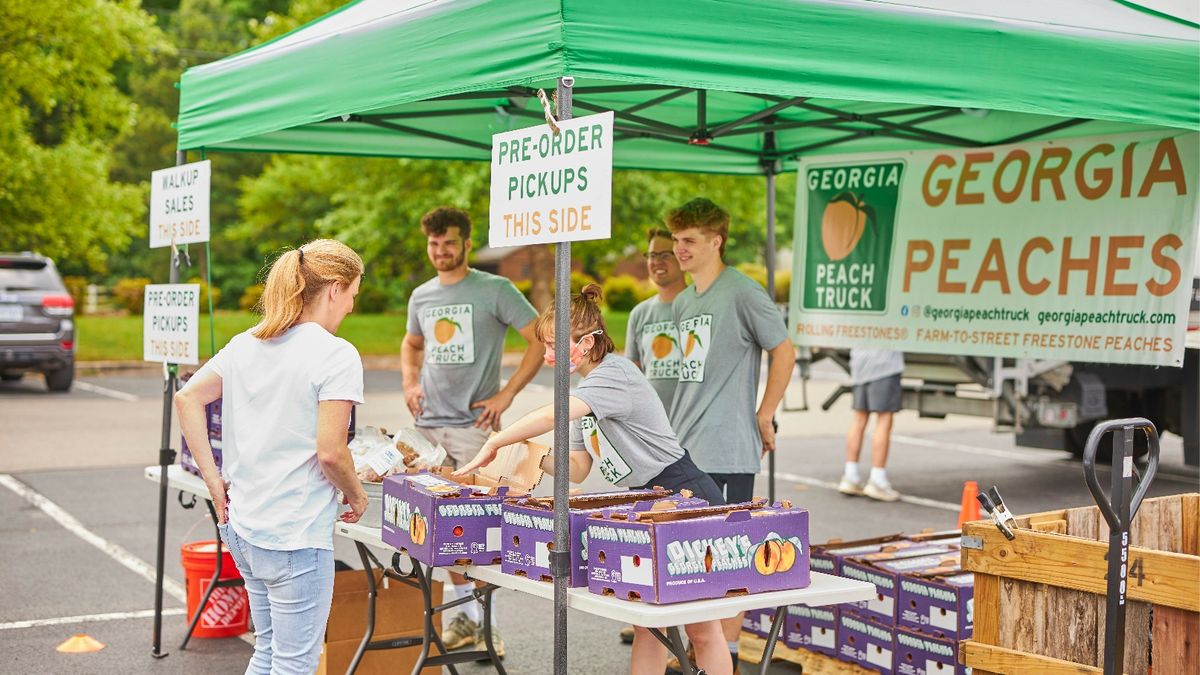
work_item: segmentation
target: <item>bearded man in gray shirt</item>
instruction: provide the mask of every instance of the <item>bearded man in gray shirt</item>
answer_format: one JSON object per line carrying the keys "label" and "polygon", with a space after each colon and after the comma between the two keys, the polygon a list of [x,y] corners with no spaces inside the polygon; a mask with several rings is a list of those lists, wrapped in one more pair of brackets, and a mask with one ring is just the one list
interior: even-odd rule
{"label": "bearded man in gray shirt", "polygon": [[[499,429],[502,413],[510,407],[515,396],[532,379],[542,362],[542,348],[532,332],[537,312],[508,279],[470,268],[467,260],[471,245],[471,220],[464,210],[439,206],[424,215],[420,223],[427,238],[427,253],[438,275],[417,288],[409,297],[407,331],[402,344],[401,361],[405,402],[414,417],[417,430],[433,444],[440,444],[447,450],[447,464],[455,469],[472,460],[493,430]],[[449,650],[481,642],[482,613],[478,602],[463,604],[464,614],[456,616],[442,637]],[[520,366],[502,389],[500,385],[501,358],[508,328],[515,328],[528,343]],[[456,595],[463,598],[475,589],[462,575],[452,574]],[[498,651],[502,651],[502,641],[494,642]]]}

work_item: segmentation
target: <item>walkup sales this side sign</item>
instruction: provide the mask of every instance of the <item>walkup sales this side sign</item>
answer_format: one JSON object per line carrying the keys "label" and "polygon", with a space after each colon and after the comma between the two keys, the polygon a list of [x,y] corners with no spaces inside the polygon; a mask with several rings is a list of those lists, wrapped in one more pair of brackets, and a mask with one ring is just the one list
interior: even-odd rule
{"label": "walkup sales this side sign", "polygon": [[492,248],[609,238],[611,229],[611,201],[613,113],[609,112],[558,122],[559,133],[544,125],[493,135],[489,243]]}
{"label": "walkup sales this side sign", "polygon": [[1181,365],[1193,274],[1198,223],[1197,200],[1200,134],[1155,132],[980,148],[868,154],[808,160],[800,162],[795,227],[796,256],[791,297],[791,329],[796,343],[803,346],[862,347],[961,355],[1051,358],[1098,362]]}

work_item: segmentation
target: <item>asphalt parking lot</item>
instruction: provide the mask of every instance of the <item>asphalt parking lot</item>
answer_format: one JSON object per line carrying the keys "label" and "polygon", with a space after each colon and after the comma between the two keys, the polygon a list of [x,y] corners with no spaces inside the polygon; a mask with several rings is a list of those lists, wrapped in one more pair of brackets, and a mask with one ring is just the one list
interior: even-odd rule
{"label": "asphalt parking lot", "polygon": [[[81,375],[70,395],[48,394],[37,377],[0,385],[0,628],[0,672],[109,673],[235,673],[243,670],[251,648],[240,639],[194,640],[185,652],[177,649],[184,627],[180,544],[214,535],[203,509],[184,510],[171,493],[167,521],[167,586],[164,649],[171,654],[159,662],[150,657],[157,504],[157,488],[142,477],[144,466],[154,463],[160,436],[162,382],[153,370],[121,374]],[[963,480],[977,480],[982,487],[998,485],[1011,509],[1019,513],[1091,504],[1080,466],[1065,453],[1014,447],[1011,435],[991,433],[989,422],[970,419],[922,420],[907,412],[898,417],[888,475],[906,499],[892,505],[845,497],[833,490],[842,467],[843,437],[850,402],[844,399],[830,411],[789,412],[781,414],[781,442],[777,457],[777,497],[788,498],[812,511],[812,541],[954,527]],[[507,594],[497,600],[498,622],[508,646],[507,668],[514,673],[547,673],[552,631],[549,602]],[[615,623],[571,613],[571,672],[610,673],[625,670],[629,649],[618,644]],[[366,405],[360,410],[359,423],[397,428],[411,422],[402,404],[398,371],[368,370]],[[1195,491],[1198,486],[1197,471],[1183,465],[1180,439],[1164,437],[1162,467],[1150,495]],[[544,370],[505,416],[506,421],[550,399],[550,373]],[[79,655],[58,654],[54,647],[74,633],[88,633],[108,646],[99,653]],[[818,401],[833,388],[837,374],[827,373],[810,384],[809,401]],[[339,545],[338,556],[350,563],[358,559],[350,545]],[[789,391],[789,403],[799,401],[799,384]],[[767,478],[761,475],[757,492],[767,493]],[[484,666],[471,666],[462,672],[487,672]],[[584,489],[604,486],[592,477]]]}

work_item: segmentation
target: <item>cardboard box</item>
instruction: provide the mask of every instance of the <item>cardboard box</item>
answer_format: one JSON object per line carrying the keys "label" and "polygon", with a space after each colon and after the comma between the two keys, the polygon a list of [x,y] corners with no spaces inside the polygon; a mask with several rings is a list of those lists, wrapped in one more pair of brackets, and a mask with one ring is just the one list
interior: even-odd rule
{"label": "cardboard box", "polygon": [[837,630],[839,611],[838,606],[818,607],[811,607],[804,605],[787,606],[786,626],[783,636],[785,645],[793,649],[800,648],[834,657],[838,656]]}
{"label": "cardboard box", "polygon": [[387,477],[383,485],[383,514],[381,528],[383,541],[427,565],[444,566],[466,563],[487,565],[500,563],[502,555],[501,536],[501,505],[506,497],[527,494],[542,478],[541,460],[550,452],[548,447],[531,443],[518,443],[500,449],[494,461],[474,474],[463,477],[453,476],[450,467],[436,467],[430,470],[413,470]]}
{"label": "cardboard box", "polygon": [[[420,653],[420,645],[392,650],[367,650],[355,671],[355,675],[389,675],[412,672]],[[345,674],[361,642],[361,634],[358,639],[345,640],[337,642],[327,642],[323,645],[320,659],[315,675],[340,675]],[[421,638],[421,631],[381,634],[377,631],[373,639],[379,641],[403,638]],[[440,675],[443,669],[439,667],[428,666],[419,671],[424,675]],[[436,654],[437,650],[434,646],[429,653]]]}
{"label": "cardboard box", "polygon": [[[743,615],[742,622],[742,632],[756,636],[764,639],[768,637],[771,627],[776,609],[773,607],[751,610],[746,611]],[[783,641],[786,630],[786,623],[780,634],[779,639]]]}
{"label": "cardboard box", "polygon": [[723,597],[731,595],[808,587],[810,580],[808,540],[809,512],[784,502],[769,507],[763,499],[752,502],[724,506],[592,515],[588,520],[590,592],[656,604]]}
{"label": "cardboard box", "polygon": [[968,639],[973,634],[973,595],[974,573],[960,573],[936,576],[901,577],[900,582],[898,600],[900,608],[897,625],[904,628],[954,640]]}
{"label": "cardboard box", "polygon": [[967,667],[957,664],[958,644],[953,639],[939,638],[898,628],[894,633],[894,660],[893,671],[898,675],[967,675]]}
{"label": "cardboard box", "polygon": [[876,619],[886,625],[895,625],[897,620],[897,593],[898,579],[901,574],[943,566],[946,556],[957,557],[958,553],[942,547],[911,546],[894,550],[853,557],[842,561],[842,572],[845,577],[874,584],[876,588],[876,598],[866,601],[846,604],[862,615]]}
{"label": "cardboard box", "polygon": [[811,570],[842,577],[841,564],[846,557],[878,552],[885,546],[902,540],[902,535],[898,533],[882,537],[850,541],[834,539],[820,545],[813,545],[811,551]]}
{"label": "cardboard box", "polygon": [[[365,633],[368,610],[368,584],[363,570],[343,570],[335,573],[334,589],[318,674],[345,673]],[[376,569],[377,591],[374,642],[399,637],[420,637],[423,631],[424,609],[422,594],[419,589],[390,579],[385,587],[381,572]],[[420,645],[396,650],[367,651],[356,673],[365,674],[410,672],[420,652]],[[441,598],[442,582],[432,582],[432,597]],[[433,615],[434,630],[441,635],[441,615]],[[431,668],[421,671],[436,675],[441,669]]]}
{"label": "cardboard box", "polygon": [[[501,535],[503,551],[501,566],[503,572],[534,579],[553,582],[548,559],[554,543],[553,520],[554,497],[527,497],[507,500],[502,505]],[[589,516],[607,509],[615,511],[654,508],[656,504],[669,504],[679,507],[707,506],[707,501],[687,495],[673,495],[671,491],[661,488],[649,490],[626,490],[573,496],[569,497],[569,540],[571,544],[571,574],[568,585],[572,587],[586,587],[588,580],[588,547],[586,521]]]}
{"label": "cardboard box", "polygon": [[882,673],[892,673],[894,665],[894,633],[893,628],[856,614],[851,610],[843,608],[838,614],[838,657],[842,660],[856,663],[866,668],[876,670]]}

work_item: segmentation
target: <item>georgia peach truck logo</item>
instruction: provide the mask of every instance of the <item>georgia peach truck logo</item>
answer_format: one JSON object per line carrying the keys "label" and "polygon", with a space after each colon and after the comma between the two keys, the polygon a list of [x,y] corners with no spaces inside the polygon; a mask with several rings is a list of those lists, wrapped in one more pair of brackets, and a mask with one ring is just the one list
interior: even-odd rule
{"label": "georgia peach truck logo", "polygon": [[426,364],[462,365],[474,363],[473,317],[473,306],[469,304],[459,304],[426,308],[422,313],[422,329],[426,337]]}
{"label": "georgia peach truck logo", "polygon": [[643,369],[647,379],[664,379],[677,380],[679,375],[680,350],[678,329],[672,321],[651,322],[642,327],[641,346]]}
{"label": "georgia peach truck logo", "polygon": [[704,382],[705,363],[710,342],[713,314],[702,314],[679,322],[679,337],[682,348],[682,356],[680,361],[679,382]]}
{"label": "georgia peach truck logo", "polygon": [[580,419],[580,431],[584,441],[586,449],[598,459],[598,465],[602,475],[608,482],[615,484],[630,475],[632,470],[615,447],[603,434],[594,415],[586,415]]}
{"label": "georgia peach truck logo", "polygon": [[807,209],[797,211],[797,218],[807,218],[800,226],[805,227],[804,290],[801,299],[803,309],[880,313],[886,310],[890,264],[896,214],[904,162],[893,161],[870,164],[809,167],[806,174]]}

